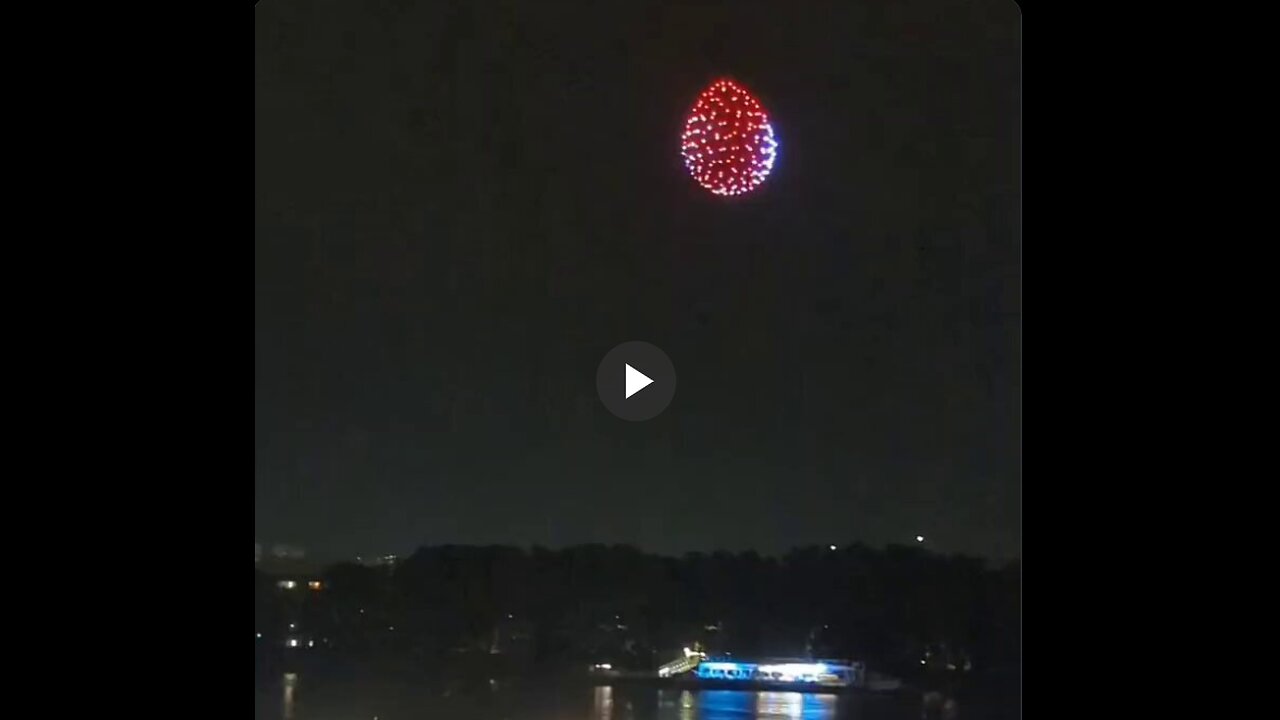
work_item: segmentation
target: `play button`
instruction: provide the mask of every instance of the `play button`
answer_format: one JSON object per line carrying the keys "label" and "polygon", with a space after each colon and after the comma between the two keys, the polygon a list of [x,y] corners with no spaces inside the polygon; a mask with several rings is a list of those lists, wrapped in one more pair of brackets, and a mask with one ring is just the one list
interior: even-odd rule
{"label": "play button", "polygon": [[674,398],[676,378],[672,363],[663,351],[650,343],[639,341],[629,341],[616,346],[605,355],[597,370],[597,390],[602,402],[608,410],[621,419],[632,421],[648,420],[662,413]]}
{"label": "play button", "polygon": [[624,399],[632,397],[635,393],[653,383],[652,379],[640,372],[634,369],[630,364],[625,365],[625,394]]}

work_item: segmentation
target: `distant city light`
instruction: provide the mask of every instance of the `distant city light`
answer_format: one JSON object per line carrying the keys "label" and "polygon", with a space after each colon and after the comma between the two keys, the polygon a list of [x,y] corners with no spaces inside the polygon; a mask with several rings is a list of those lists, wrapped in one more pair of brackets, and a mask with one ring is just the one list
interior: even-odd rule
{"label": "distant city light", "polygon": [[389,631],[394,631],[394,626],[389,626]]}
{"label": "distant city light", "polygon": [[925,659],[921,659],[920,662],[921,665],[925,665],[926,664],[926,660]]}
{"label": "distant city light", "polygon": [[294,648],[298,647],[299,643],[298,639],[294,638],[290,638],[287,642],[288,647]]}
{"label": "distant city light", "polygon": [[837,545],[832,544],[832,545],[829,546],[831,551],[833,551],[837,550]]}
{"label": "distant city light", "polygon": [[917,535],[915,539],[918,543],[922,543],[924,541],[924,537],[921,535]]}
{"label": "distant city light", "polygon": [[289,623],[289,627],[290,629],[294,629],[296,628],[296,624],[294,623]]}
{"label": "distant city light", "polygon": [[292,580],[282,580],[277,583],[277,586],[283,589],[292,589],[296,588],[297,583]]}
{"label": "distant city light", "polygon": [[262,638],[262,634],[260,632],[256,633],[256,635],[257,640]]}
{"label": "distant city light", "polygon": [[314,647],[314,640],[309,640],[308,643],[308,647]]}
{"label": "distant city light", "polygon": [[611,663],[599,663],[595,665],[595,669],[608,670],[612,669]]}
{"label": "distant city light", "polygon": [[309,589],[317,591],[322,589],[322,582],[318,580],[313,580],[308,583]]}

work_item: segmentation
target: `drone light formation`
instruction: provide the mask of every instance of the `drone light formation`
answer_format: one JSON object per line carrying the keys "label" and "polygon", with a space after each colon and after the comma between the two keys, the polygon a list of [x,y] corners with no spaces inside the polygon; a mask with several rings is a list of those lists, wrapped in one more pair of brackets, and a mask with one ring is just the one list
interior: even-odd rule
{"label": "drone light formation", "polygon": [[766,111],[760,102],[738,83],[727,79],[719,79],[700,94],[685,122],[681,148],[685,164],[691,175],[703,187],[716,195],[733,196],[752,191],[765,181],[775,162],[777,144]]}

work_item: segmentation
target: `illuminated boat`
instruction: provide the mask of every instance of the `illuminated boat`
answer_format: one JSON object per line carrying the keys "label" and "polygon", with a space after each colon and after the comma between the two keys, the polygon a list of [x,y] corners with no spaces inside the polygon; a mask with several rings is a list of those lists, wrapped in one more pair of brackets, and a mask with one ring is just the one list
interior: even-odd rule
{"label": "illuminated boat", "polygon": [[861,663],[836,660],[806,660],[784,659],[754,662],[716,658],[701,660],[689,675],[700,681],[717,684],[733,684],[742,683],[757,686],[815,686],[839,688],[860,686],[864,673]]}
{"label": "illuminated boat", "polygon": [[683,656],[663,665],[654,673],[621,673],[599,664],[592,668],[591,674],[597,683],[611,683],[619,681],[645,681],[680,687],[711,687],[727,689],[837,691],[848,688],[866,688],[867,675],[863,663],[845,660],[781,658],[752,660],[724,657],[710,657],[686,648]]}

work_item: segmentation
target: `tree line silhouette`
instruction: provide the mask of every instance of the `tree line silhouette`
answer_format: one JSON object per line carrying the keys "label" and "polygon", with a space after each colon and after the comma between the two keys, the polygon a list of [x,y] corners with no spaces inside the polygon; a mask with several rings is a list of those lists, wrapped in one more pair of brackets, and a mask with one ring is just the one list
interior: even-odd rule
{"label": "tree line silhouette", "polygon": [[352,563],[335,564],[320,574],[321,590],[312,591],[303,575],[292,590],[279,587],[279,578],[257,571],[255,619],[262,641],[276,647],[295,636],[330,651],[353,653],[400,652],[427,659],[477,655],[502,656],[543,668],[595,662],[651,670],[695,643],[709,652],[749,656],[800,656],[856,659],[875,669],[905,675],[947,670],[1016,668],[1020,661],[1020,561],[993,568],[979,558],[936,554],[918,547],[895,546],[879,549],[856,544],[831,550],[828,546],[799,547],[779,557],[723,552],[664,557],[626,546],[587,545],[556,550],[502,546],[439,546],[422,548],[393,567],[369,567]]}

